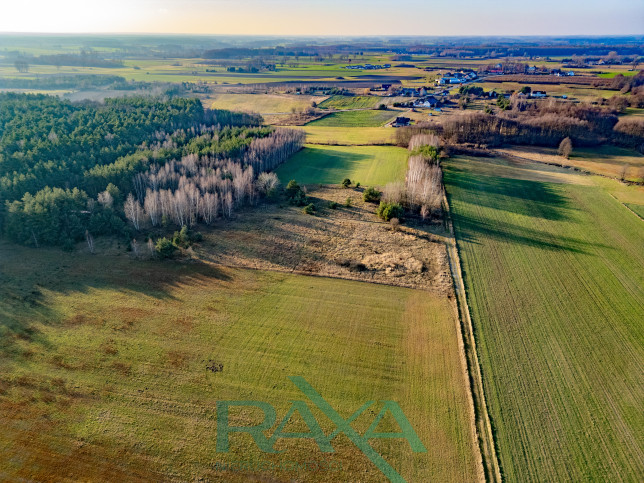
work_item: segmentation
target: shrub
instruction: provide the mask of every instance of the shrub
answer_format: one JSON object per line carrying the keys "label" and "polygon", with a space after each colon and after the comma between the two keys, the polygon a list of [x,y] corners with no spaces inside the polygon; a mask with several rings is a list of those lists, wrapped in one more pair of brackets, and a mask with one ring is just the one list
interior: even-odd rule
{"label": "shrub", "polygon": [[360,182],[356,182],[355,186],[356,188],[360,188],[361,185]]}
{"label": "shrub", "polygon": [[303,206],[306,204],[307,198],[304,192],[300,191],[289,201],[293,204],[297,206]]}
{"label": "shrub", "polygon": [[338,203],[334,201],[330,201],[328,205],[329,208],[334,210],[338,208],[339,204]]}
{"label": "shrub", "polygon": [[352,198],[350,197],[349,196],[346,200],[344,205],[347,207],[351,207],[352,205]]}
{"label": "shrub", "polygon": [[366,202],[379,202],[381,197],[381,192],[376,189],[372,187],[367,187],[363,193],[363,200]]}
{"label": "shrub", "polygon": [[312,215],[315,213],[316,209],[314,204],[312,203],[310,203],[304,207],[302,211],[306,214],[311,215]]}
{"label": "shrub", "polygon": [[511,108],[511,103],[510,99],[505,98],[504,94],[499,94],[499,96],[497,99],[497,105],[500,109],[505,110],[507,110]]}
{"label": "shrub", "polygon": [[179,247],[186,248],[190,245],[191,240],[189,235],[187,226],[183,226],[180,231],[175,231],[173,235],[172,242],[175,246]]}
{"label": "shrub", "polygon": [[389,221],[393,218],[397,218],[400,219],[404,213],[403,207],[398,203],[389,203],[381,201],[376,213],[379,217],[385,221]]}
{"label": "shrub", "polygon": [[288,199],[289,197],[289,202],[297,206],[304,206],[306,203],[306,195],[302,188],[298,184],[295,180],[290,180],[286,187],[286,194]]}
{"label": "shrub", "polygon": [[342,182],[341,184],[344,188],[348,188],[351,184],[351,180],[349,178],[345,178]]}
{"label": "shrub", "polygon": [[441,154],[441,148],[436,146],[430,145],[422,145],[411,151],[411,155],[420,155],[424,158],[436,162]]}
{"label": "shrub", "polygon": [[290,180],[288,184],[286,185],[286,189],[287,197],[292,198],[299,192],[302,190],[296,181],[297,180]]}
{"label": "shrub", "polygon": [[176,246],[170,240],[164,237],[156,241],[155,250],[158,257],[162,259],[171,258],[176,250]]}

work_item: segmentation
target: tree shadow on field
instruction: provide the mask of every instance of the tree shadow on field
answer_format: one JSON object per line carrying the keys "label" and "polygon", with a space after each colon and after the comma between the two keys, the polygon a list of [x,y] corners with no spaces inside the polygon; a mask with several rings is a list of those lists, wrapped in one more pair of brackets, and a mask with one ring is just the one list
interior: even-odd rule
{"label": "tree shadow on field", "polygon": [[106,290],[136,297],[149,297],[160,300],[176,300],[172,293],[175,288],[188,284],[199,287],[209,285],[215,280],[228,284],[232,278],[219,268],[203,263],[185,263],[135,260],[127,256],[103,256],[77,252],[66,253],[56,248],[44,248],[36,249],[0,242],[0,355],[10,353],[11,346],[18,340],[39,342],[46,345],[46,341],[36,329],[36,324],[59,324],[62,318],[49,303],[47,294],[87,294],[96,290]]}
{"label": "tree shadow on field", "polygon": [[451,166],[445,169],[445,182],[448,187],[453,186],[464,193],[458,198],[478,205],[511,212],[516,214],[549,220],[562,220],[568,218],[571,212],[577,210],[562,192],[558,185],[536,181],[480,175],[468,170]]}
{"label": "tree shadow on field", "polygon": [[[545,224],[572,220],[573,213],[578,210],[564,193],[562,185],[533,181],[478,175],[471,171],[450,166],[445,171],[445,181],[457,235],[460,240],[476,244],[485,239],[489,238],[552,250],[564,250],[579,253],[587,253],[586,248],[591,247],[610,248],[606,245],[590,243],[583,240],[538,229]],[[474,217],[465,213],[475,211],[468,209],[464,210],[454,209],[454,197],[462,204],[474,205],[510,213],[507,217],[496,218]],[[520,220],[524,224],[512,223],[513,215],[533,218],[531,227],[525,226],[525,218]]]}
{"label": "tree shadow on field", "polygon": [[[300,185],[317,184],[340,184],[344,178],[349,177],[351,172],[357,168],[364,162],[372,158],[369,154],[347,152],[342,150],[331,149],[313,148],[307,147],[297,155],[296,159],[291,160],[293,171],[287,172],[284,168],[278,171],[282,182],[286,183],[291,179],[296,179]],[[288,162],[283,166],[288,167]]]}

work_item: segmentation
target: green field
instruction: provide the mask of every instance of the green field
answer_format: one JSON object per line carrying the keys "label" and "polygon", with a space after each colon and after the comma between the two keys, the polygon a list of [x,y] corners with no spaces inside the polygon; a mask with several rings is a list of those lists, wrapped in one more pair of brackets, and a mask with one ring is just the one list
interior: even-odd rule
{"label": "green field", "polygon": [[307,124],[307,126],[347,127],[380,127],[400,113],[399,111],[381,110],[360,110],[358,111],[348,111],[332,113],[318,120],[313,121]]}
{"label": "green field", "polygon": [[644,222],[599,187],[505,178],[498,175],[481,175],[466,158],[446,162],[445,176],[479,352],[485,390],[503,473],[507,481],[639,481],[644,473],[644,275]]}
{"label": "green field", "polygon": [[236,111],[255,112],[262,114],[281,113],[291,113],[292,109],[302,110],[310,106],[313,101],[319,102],[325,97],[287,95],[265,94],[216,94],[204,101],[205,105],[214,109],[224,109]]}
{"label": "green field", "polygon": [[314,144],[355,145],[386,144],[393,144],[395,130],[390,128],[378,127],[368,127],[364,128],[354,127],[334,127],[314,125],[310,125],[303,126],[289,126],[290,129],[301,129],[307,134],[307,142]]}
{"label": "green field", "polygon": [[598,77],[603,78],[613,78],[619,74],[621,74],[626,77],[628,76],[632,76],[636,75],[639,71],[639,70],[634,71],[630,70],[622,70],[620,71],[616,71],[603,73],[598,75]]}
{"label": "green field", "polygon": [[644,117],[644,109],[638,108],[626,108],[622,116],[637,117]]}
{"label": "green field", "polygon": [[408,151],[402,148],[385,146],[334,146],[308,145],[278,168],[276,172],[283,183],[287,183],[290,179],[295,179],[302,184],[338,184],[345,178],[350,178],[354,183],[358,182],[366,186],[382,186],[391,181],[404,181],[407,163]]}
{"label": "green field", "polygon": [[[346,419],[369,399],[379,402],[351,424],[361,435],[370,426],[384,399],[398,402],[426,447],[427,453],[412,453],[404,439],[371,440],[371,445],[409,481],[474,481],[477,470],[466,381],[460,359],[454,305],[446,298],[422,291],[336,279],[227,268],[195,263],[135,261],[125,256],[108,257],[43,249],[33,250],[2,244],[0,250],[2,269],[0,291],[0,476],[11,481],[151,481],[172,480],[247,481],[251,476],[268,481],[383,481],[383,476],[343,434],[332,441],[336,453],[321,453],[311,440],[278,440],[276,446],[283,454],[260,453],[248,435],[230,435],[230,453],[215,453],[216,400],[259,400],[274,405],[280,422],[294,399],[306,400],[287,377],[302,376]],[[251,459],[272,462],[331,461],[343,465],[340,472],[291,473],[287,471],[219,472],[214,464]],[[249,409],[231,413],[231,425],[260,423],[262,414]],[[314,414],[327,435],[335,427],[315,408]],[[378,431],[399,431],[386,416],[378,427]],[[284,430],[308,431],[296,418]],[[207,370],[221,363],[221,371]]]}
{"label": "green field", "polygon": [[626,206],[636,213],[643,219],[644,219],[644,205],[627,203]]}
{"label": "green field", "polygon": [[350,96],[334,95],[319,104],[319,108],[340,109],[355,109],[364,108],[368,109],[376,107],[381,103],[384,103],[386,99],[378,96]]}

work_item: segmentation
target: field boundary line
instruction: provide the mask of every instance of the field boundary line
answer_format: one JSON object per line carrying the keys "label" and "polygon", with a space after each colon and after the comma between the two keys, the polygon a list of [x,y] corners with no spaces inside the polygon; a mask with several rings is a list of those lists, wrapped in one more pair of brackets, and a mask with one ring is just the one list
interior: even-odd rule
{"label": "field boundary line", "polygon": [[459,331],[463,347],[465,370],[469,381],[471,401],[475,428],[476,432],[475,436],[480,455],[484,480],[490,482],[501,482],[502,478],[495,445],[494,436],[485,398],[482,377],[471,318],[462,273],[460,261],[447,193],[443,192],[443,200],[448,226],[451,237],[446,237],[446,242],[448,261],[454,285],[458,318],[460,322]]}
{"label": "field boundary line", "polygon": [[637,217],[641,220],[644,221],[644,217],[643,219],[639,214],[634,211],[624,203],[622,202],[613,195],[614,194],[608,193],[610,197],[611,196],[614,199],[621,205]]}
{"label": "field boundary line", "polygon": [[[440,293],[433,290],[421,287],[409,285],[400,285],[378,280],[357,278],[324,274],[291,268],[264,267],[247,265],[230,263],[225,263],[207,260],[202,263],[210,265],[231,269],[249,270],[262,272],[271,272],[285,274],[290,274],[338,280],[342,280],[392,287],[410,290],[415,290],[436,295],[441,295]],[[197,259],[187,259],[182,262],[187,263]]]}

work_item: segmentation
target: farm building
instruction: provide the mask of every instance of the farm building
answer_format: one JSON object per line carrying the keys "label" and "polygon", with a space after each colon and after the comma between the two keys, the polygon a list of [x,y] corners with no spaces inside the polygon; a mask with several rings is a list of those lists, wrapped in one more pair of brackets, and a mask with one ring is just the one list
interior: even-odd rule
{"label": "farm building", "polygon": [[400,116],[399,115],[392,123],[392,127],[400,127],[409,126],[411,121],[411,119],[406,117]]}

